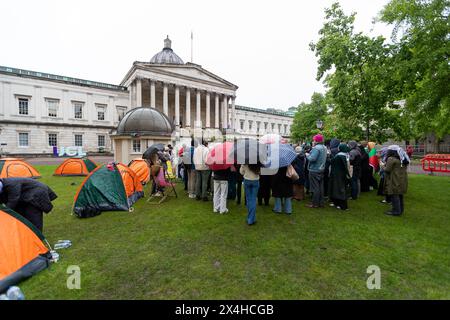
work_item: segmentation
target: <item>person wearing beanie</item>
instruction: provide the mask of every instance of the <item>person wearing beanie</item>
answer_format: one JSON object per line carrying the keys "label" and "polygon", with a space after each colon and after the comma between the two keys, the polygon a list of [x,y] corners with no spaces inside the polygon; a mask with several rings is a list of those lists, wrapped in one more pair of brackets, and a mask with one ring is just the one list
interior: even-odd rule
{"label": "person wearing beanie", "polygon": [[310,154],[305,155],[308,161],[310,191],[312,194],[312,203],[307,207],[313,208],[324,207],[324,172],[326,163],[327,153],[326,147],[323,145],[324,137],[320,134],[318,134],[313,137],[313,147]]}

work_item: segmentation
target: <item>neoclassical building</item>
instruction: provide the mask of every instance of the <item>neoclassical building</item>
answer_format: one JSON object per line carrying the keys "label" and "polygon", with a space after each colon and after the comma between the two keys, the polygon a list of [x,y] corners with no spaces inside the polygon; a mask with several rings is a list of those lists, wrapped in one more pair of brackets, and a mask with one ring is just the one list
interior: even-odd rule
{"label": "neoclassical building", "polygon": [[264,110],[236,105],[236,93],[238,86],[205,69],[200,65],[184,61],[173,51],[171,41],[168,37],[164,40],[164,47],[147,62],[135,62],[119,85],[115,85],[45,73],[0,66],[0,154],[20,155],[51,154],[55,147],[81,146],[86,152],[115,151],[111,138],[128,136],[131,140],[127,145],[131,155],[138,155],[144,151],[151,139],[145,139],[138,133],[129,131],[125,134],[116,132],[120,121],[131,109],[139,107],[154,108],[164,114],[173,127],[176,135],[188,136],[195,130],[202,129],[209,136],[226,133],[249,137],[256,137],[267,132],[277,132],[288,138],[293,119],[292,114],[271,109]]}

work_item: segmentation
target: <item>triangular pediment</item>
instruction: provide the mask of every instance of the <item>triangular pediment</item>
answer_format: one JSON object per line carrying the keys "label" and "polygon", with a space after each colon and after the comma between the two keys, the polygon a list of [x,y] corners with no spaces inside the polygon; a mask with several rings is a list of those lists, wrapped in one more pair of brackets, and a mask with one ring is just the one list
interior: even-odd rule
{"label": "triangular pediment", "polygon": [[236,90],[238,87],[232,83],[223,79],[216,75],[204,69],[200,66],[195,64],[189,63],[182,65],[170,65],[142,63],[137,63],[136,67],[153,72],[171,76],[171,77],[175,78],[179,77],[180,78],[188,79],[206,82],[215,85],[228,87],[233,90]]}

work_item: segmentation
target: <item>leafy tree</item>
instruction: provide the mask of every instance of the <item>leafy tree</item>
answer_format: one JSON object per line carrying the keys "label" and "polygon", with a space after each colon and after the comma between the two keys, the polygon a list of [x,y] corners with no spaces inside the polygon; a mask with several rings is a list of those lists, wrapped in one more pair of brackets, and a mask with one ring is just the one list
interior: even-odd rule
{"label": "leafy tree", "polygon": [[297,111],[294,116],[293,124],[291,128],[291,135],[295,141],[300,141],[311,140],[312,136],[318,132],[316,124],[317,120],[321,120],[324,121],[327,114],[327,104],[325,96],[320,93],[314,93],[311,98],[311,103],[308,104],[303,102],[298,106]]}
{"label": "leafy tree", "polygon": [[403,122],[403,135],[422,136],[429,132],[434,132],[439,139],[450,132],[450,102],[449,98],[450,88],[450,69],[449,65],[450,43],[450,26],[449,22],[450,0],[391,0],[384,8],[380,15],[381,21],[394,25],[393,39],[395,46],[395,54],[392,59],[391,65],[395,67],[392,74],[397,86],[397,98],[406,100],[406,106],[402,112]]}
{"label": "leafy tree", "polygon": [[323,78],[329,94],[335,106],[333,116],[339,119],[346,119],[356,132],[363,127],[365,131],[365,139],[370,140],[384,141],[389,135],[387,128],[395,127],[398,120],[395,113],[389,111],[399,108],[393,103],[394,83],[390,75],[391,68],[389,59],[392,53],[392,47],[385,44],[385,39],[381,37],[372,38],[360,33],[354,33],[355,12],[348,16],[343,11],[338,3],[334,3],[331,8],[325,10],[325,22],[319,33],[321,38],[315,43],[311,43],[310,47],[315,53],[318,58],[318,64],[317,81]]}

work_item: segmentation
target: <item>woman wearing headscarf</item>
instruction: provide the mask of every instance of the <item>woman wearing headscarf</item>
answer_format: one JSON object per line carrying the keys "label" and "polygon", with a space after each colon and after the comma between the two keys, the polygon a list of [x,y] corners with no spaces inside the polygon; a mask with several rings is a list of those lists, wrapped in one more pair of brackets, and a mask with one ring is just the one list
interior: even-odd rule
{"label": "woman wearing headscarf", "polygon": [[380,201],[381,203],[390,204],[391,202],[390,196],[386,194],[385,187],[385,173],[382,164],[385,163],[386,159],[387,151],[388,151],[387,147],[383,147],[379,152],[380,156],[380,162],[379,160],[380,170],[379,168],[380,179],[378,188],[377,195],[382,196],[384,196],[384,199]]}
{"label": "woman wearing headscarf", "polygon": [[332,138],[330,142],[330,146],[331,158],[333,158],[339,151],[340,140],[336,138]]}
{"label": "woman wearing headscarf", "polygon": [[367,142],[365,141],[358,146],[361,156],[361,173],[360,180],[361,192],[369,192],[370,190],[370,176],[371,174],[369,162],[369,156],[367,150],[366,152]]}
{"label": "woman wearing headscarf", "polygon": [[383,168],[386,175],[385,179],[386,179],[385,189],[387,194],[391,196],[392,206],[392,210],[385,212],[387,215],[398,216],[402,215],[404,211],[404,205],[403,196],[407,191],[408,182],[407,171],[407,166],[409,165],[410,161],[409,157],[403,149],[397,145],[388,146],[388,150],[386,156],[386,163],[383,163]]}
{"label": "woman wearing headscarf", "polygon": [[348,152],[350,151],[348,146],[342,142],[338,148],[339,152],[332,158],[331,163],[329,186],[329,193],[330,199],[336,208],[342,210],[348,210],[346,189],[347,185],[351,178],[350,176],[349,169],[350,164]]}
{"label": "woman wearing headscarf", "polygon": [[350,150],[349,153],[350,165],[352,166],[351,189],[351,197],[354,201],[358,198],[360,191],[360,187],[361,165],[361,153],[359,149],[356,141],[351,141],[347,144]]}
{"label": "woman wearing headscarf", "polygon": [[304,199],[304,195],[305,173],[305,155],[303,151],[301,146],[297,146],[295,149],[297,156],[291,164],[294,168],[299,177],[299,179],[293,182],[293,199],[300,201]]}

